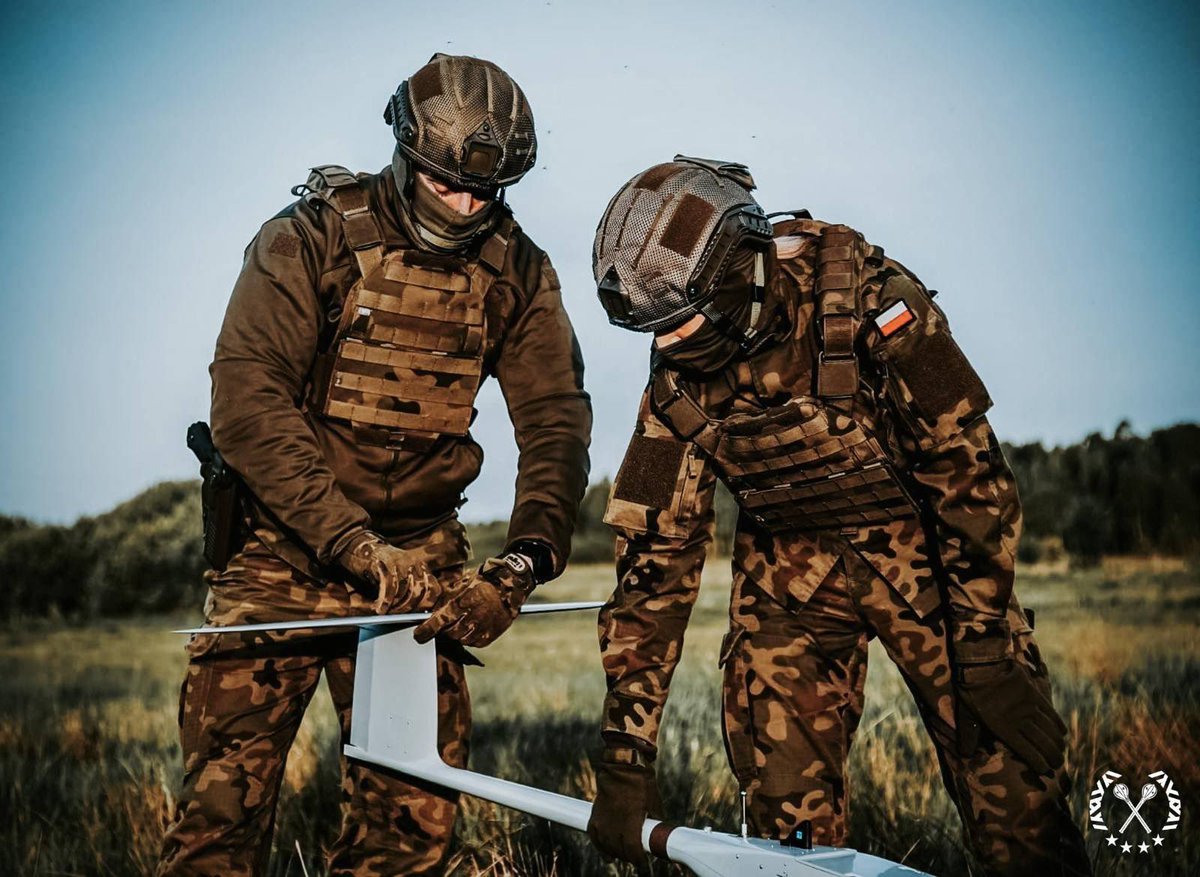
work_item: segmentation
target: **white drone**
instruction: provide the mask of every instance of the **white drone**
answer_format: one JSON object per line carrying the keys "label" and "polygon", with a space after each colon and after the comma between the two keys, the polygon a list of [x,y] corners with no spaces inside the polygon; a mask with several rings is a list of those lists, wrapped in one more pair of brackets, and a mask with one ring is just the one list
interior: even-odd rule
{"label": "white drone", "polygon": [[[429,617],[427,612],[398,615],[353,617],[191,629],[178,633],[223,633],[357,627],[359,632],[353,699],[350,743],[343,748],[346,756],[465,793],[585,832],[592,805],[585,801],[447,765],[438,752],[438,700],[435,643],[417,644],[409,629]],[[734,834],[689,828],[647,819],[642,827],[642,845],[646,851],[688,867],[700,877],[739,877],[743,875],[788,877],[930,877],[912,868],[850,849],[828,847],[798,848],[767,840]],[[603,604],[592,602],[527,605],[521,615],[597,609]]]}

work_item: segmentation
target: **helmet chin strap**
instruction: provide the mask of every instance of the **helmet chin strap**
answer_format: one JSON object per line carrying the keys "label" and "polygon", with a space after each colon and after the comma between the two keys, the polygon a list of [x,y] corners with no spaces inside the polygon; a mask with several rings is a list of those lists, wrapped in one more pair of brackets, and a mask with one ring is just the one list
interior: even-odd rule
{"label": "helmet chin strap", "polygon": [[760,332],[758,325],[765,296],[765,261],[763,252],[757,252],[755,258],[753,296],[748,327],[744,329],[720,310],[716,308],[711,300],[700,307],[698,311],[710,321],[718,332],[736,342],[746,355],[754,354],[762,345],[767,337]]}

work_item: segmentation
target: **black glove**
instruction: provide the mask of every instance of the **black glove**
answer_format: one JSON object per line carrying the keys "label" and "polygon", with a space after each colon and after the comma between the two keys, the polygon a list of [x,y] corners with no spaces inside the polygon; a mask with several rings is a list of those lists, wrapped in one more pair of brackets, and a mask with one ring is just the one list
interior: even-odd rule
{"label": "black glove", "polygon": [[417,643],[423,643],[442,633],[468,647],[481,648],[493,642],[511,626],[524,602],[536,585],[531,561],[522,554],[511,553],[486,561],[469,580],[452,592],[413,633]]}
{"label": "black glove", "polygon": [[977,750],[981,729],[985,728],[1039,774],[1047,774],[1061,766],[1064,760],[1067,730],[1050,701],[1036,684],[1028,669],[1018,661],[1007,658],[998,662],[965,665],[955,669],[957,735],[960,754],[966,757]]}
{"label": "black glove", "polygon": [[642,866],[646,865],[646,855],[641,842],[643,824],[646,818],[661,819],[663,810],[652,758],[636,747],[607,744],[596,771],[597,790],[586,832],[601,853]]}

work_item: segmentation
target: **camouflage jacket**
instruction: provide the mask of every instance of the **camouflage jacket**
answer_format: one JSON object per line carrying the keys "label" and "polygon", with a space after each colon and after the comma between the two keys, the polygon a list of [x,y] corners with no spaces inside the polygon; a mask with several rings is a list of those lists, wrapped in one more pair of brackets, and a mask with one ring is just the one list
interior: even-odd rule
{"label": "camouflage jacket", "polygon": [[[856,395],[826,403],[836,417],[852,418],[878,437],[922,509],[923,516],[837,531],[767,533],[743,514],[739,519],[733,561],[784,607],[799,608],[826,577],[844,551],[855,550],[922,616],[949,601],[956,658],[965,661],[992,661],[1011,651],[1006,614],[1013,582],[1015,549],[1020,529],[1020,506],[1013,477],[984,413],[991,403],[983,386],[951,337],[945,315],[911,272],[875,248],[862,276],[864,309],[869,316],[903,299],[912,313],[912,325],[886,339],[872,318],[862,320],[857,347],[861,377]],[[642,397],[634,435],[680,441],[682,453],[662,456],[681,463],[666,473],[651,460],[636,460],[633,441],[615,483],[605,518],[617,535],[617,587],[600,616],[600,640],[608,687],[602,730],[654,744],[713,529],[714,466],[699,447],[678,437],[654,411],[649,390]],[[819,349],[813,324],[817,221],[778,223],[765,304],[777,337],[757,354],[701,384],[683,382],[708,416],[717,419],[783,404],[798,396],[813,396]],[[647,479],[662,482],[658,500],[648,500]]]}
{"label": "camouflage jacket", "polygon": [[[311,196],[292,204],[264,224],[247,249],[216,346],[213,364],[211,421],[215,444],[253,493],[251,523],[257,538],[302,572],[317,577],[342,546],[366,526],[397,542],[429,530],[455,516],[464,488],[478,476],[483,450],[471,437],[444,436],[426,452],[396,450],[357,442],[349,425],[328,419],[309,409],[311,373],[329,306],[343,299],[359,273],[345,240],[339,215],[327,204]],[[566,562],[577,509],[589,475],[590,401],[583,389],[583,359],[562,302],[558,279],[546,255],[519,229],[485,301],[487,328],[483,371],[499,379],[519,446],[516,498],[509,530],[510,541],[535,538],[552,547],[557,573]],[[388,250],[412,247],[398,219],[395,184],[389,168],[362,178]]]}

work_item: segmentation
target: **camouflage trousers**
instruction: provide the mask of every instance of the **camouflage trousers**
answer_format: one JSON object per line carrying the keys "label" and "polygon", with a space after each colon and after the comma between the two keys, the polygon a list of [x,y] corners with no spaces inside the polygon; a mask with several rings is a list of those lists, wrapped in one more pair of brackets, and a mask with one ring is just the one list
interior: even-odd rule
{"label": "camouflage trousers", "polygon": [[[744,551],[735,563],[730,630],[722,649],[725,741],[730,764],[748,798],[749,822],[760,836],[783,837],[810,819],[817,844],[844,845],[846,838],[848,791],[846,772],[847,756],[862,714],[868,639],[877,636],[912,692],[939,759],[943,781],[961,817],[965,841],[989,875],[1090,875],[1081,834],[1068,809],[1069,778],[1062,768],[1051,776],[1039,775],[1024,765],[1002,744],[986,733],[977,751],[966,757],[959,754],[954,727],[954,706],[944,613],[940,606],[920,617],[885,578],[852,549],[846,549],[811,596],[801,603],[769,584],[782,570],[765,567],[766,558]],[[1014,598],[1008,610],[1016,659],[1027,663],[1048,695],[1050,684],[1027,619]]]}
{"label": "camouflage trousers", "polygon": [[[307,706],[324,674],[340,722],[341,744],[349,741],[357,634],[349,631],[318,636],[302,632],[194,636],[188,647],[190,659],[180,698],[180,735],[185,774],[174,817],[166,835],[157,874],[218,876],[265,874],[270,852],[275,813],[287,757]],[[328,852],[330,875],[417,875],[437,872],[448,846],[456,814],[457,796],[449,792],[341,757],[342,822],[339,835]],[[335,615],[372,614],[371,602],[342,583],[307,580],[253,539],[222,573],[208,573],[207,623],[219,625]],[[439,746],[445,762],[465,767],[470,726],[470,703],[461,662],[452,656],[438,654]],[[460,578],[466,547],[458,524],[425,537],[420,547],[439,579],[448,584]]]}

